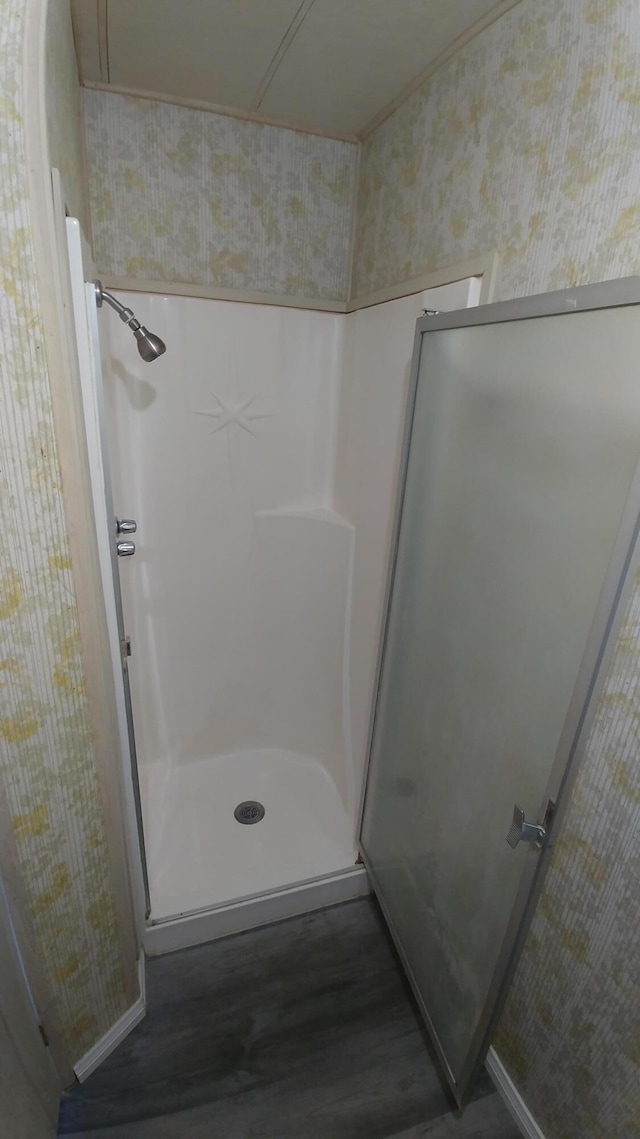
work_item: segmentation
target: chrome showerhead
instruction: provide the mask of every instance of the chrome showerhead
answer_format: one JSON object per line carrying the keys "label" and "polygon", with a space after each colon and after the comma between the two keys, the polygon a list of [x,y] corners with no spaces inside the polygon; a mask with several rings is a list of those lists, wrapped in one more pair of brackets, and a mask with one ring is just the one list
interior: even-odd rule
{"label": "chrome showerhead", "polygon": [[160,337],[152,333],[144,326],[141,326],[137,329],[133,329],[140,355],[145,362],[152,362],[166,351],[166,345]]}
{"label": "chrome showerhead", "polygon": [[160,337],[152,333],[138,321],[131,309],[124,306],[113,296],[108,291],[104,290],[100,281],[95,281],[94,284],[97,307],[101,307],[105,300],[117,313],[121,320],[128,325],[136,338],[139,354],[145,362],[152,362],[166,351],[166,345]]}

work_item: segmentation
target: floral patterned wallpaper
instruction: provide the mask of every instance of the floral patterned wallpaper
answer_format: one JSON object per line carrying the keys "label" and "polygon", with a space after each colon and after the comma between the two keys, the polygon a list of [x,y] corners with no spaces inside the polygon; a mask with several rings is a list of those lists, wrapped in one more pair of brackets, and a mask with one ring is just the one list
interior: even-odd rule
{"label": "floral patterned wallpaper", "polygon": [[588,751],[569,809],[497,1037],[496,1047],[548,1139],[629,1139],[640,1134],[640,944],[638,936],[640,909],[640,580],[638,575],[589,744]]}
{"label": "floral patterned wallpaper", "polygon": [[[127,1004],[120,943],[110,884],[102,816],[85,700],[73,576],[68,551],[28,203],[22,110],[23,33],[27,0],[0,0],[0,396],[3,404],[0,419],[0,497],[3,519],[0,567],[0,775],[8,801],[24,884],[41,961],[72,1061],[77,1060],[125,1011]],[[51,0],[48,86],[49,120],[73,129],[69,114],[74,80],[67,70],[72,59],[67,39],[70,29],[66,0]],[[59,148],[67,154],[76,152],[70,137]]]}
{"label": "floral patterned wallpaper", "polygon": [[349,279],[352,207],[358,147],[354,144],[159,102],[88,90],[84,93],[94,255],[99,270],[106,275],[334,300],[346,300]]}
{"label": "floral patterned wallpaper", "polygon": [[[372,134],[362,149],[353,276],[356,297],[479,253],[498,250],[501,261],[498,300],[640,272],[640,6],[636,0],[525,0],[464,48]],[[640,828],[640,580],[629,610],[570,809],[496,1039],[497,1050],[548,1139],[628,1139],[640,1133],[640,1037],[638,1033],[640,863],[637,838]]]}
{"label": "floral patterned wallpaper", "polygon": [[524,0],[468,44],[370,136],[362,147],[353,274],[356,298],[425,272],[497,249],[502,268],[497,300],[629,274],[640,270],[640,6],[633,0]]}

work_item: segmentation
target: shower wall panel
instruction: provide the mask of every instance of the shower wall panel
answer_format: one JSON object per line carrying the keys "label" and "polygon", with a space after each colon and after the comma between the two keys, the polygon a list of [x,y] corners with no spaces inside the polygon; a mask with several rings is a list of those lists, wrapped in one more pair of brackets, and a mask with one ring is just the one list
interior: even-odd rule
{"label": "shower wall panel", "polygon": [[238,638],[230,653],[228,691],[215,731],[219,751],[248,751],[260,748],[281,748],[298,755],[307,755],[319,760],[332,778],[347,810],[354,808],[350,750],[348,696],[348,624],[354,527],[327,509],[300,511],[269,510],[254,515],[246,597],[238,627]]}
{"label": "shower wall panel", "polygon": [[[149,368],[132,353],[129,331],[110,321],[111,358],[106,364],[116,511],[138,521],[135,557],[120,565],[128,629],[132,637],[135,714],[141,765],[159,760],[174,766],[262,744],[300,750],[319,750],[336,774],[346,759],[344,732],[321,725],[325,719],[342,724],[341,681],[332,693],[317,683],[307,684],[308,724],[290,721],[283,710],[292,704],[290,685],[301,678],[324,637],[333,675],[341,671],[349,574],[349,529],[316,514],[329,505],[342,330],[341,318],[330,314],[185,298],[119,294],[145,324],[159,332],[168,344],[168,354]],[[268,619],[259,612],[259,597],[269,610]],[[304,645],[300,630],[303,617],[306,624]]]}
{"label": "shower wall panel", "polygon": [[448,311],[478,304],[480,280],[471,278],[354,312],[347,317],[340,391],[334,497],[336,509],[353,524],[355,536],[352,597],[349,634],[350,656],[350,692],[349,711],[355,782],[360,790],[367,754],[369,728],[376,683],[378,655],[384,615],[387,578],[389,570],[410,374],[415,322],[425,308]]}

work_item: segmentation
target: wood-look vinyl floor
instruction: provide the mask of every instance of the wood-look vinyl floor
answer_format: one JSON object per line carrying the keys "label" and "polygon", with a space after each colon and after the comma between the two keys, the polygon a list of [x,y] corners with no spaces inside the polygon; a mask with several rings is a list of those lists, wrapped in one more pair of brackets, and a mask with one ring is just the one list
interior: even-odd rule
{"label": "wood-look vinyl floor", "polygon": [[412,998],[374,901],[367,898],[147,961],[147,1017],[88,1080],[63,1096],[58,1134],[76,1139],[521,1139],[488,1077],[484,1077],[464,1115],[457,1115],[433,1057]]}

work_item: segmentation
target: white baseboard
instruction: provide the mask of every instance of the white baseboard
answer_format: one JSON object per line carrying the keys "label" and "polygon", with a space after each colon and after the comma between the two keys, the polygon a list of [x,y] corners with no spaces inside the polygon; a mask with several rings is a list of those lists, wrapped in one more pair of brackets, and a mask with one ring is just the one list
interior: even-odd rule
{"label": "white baseboard", "polygon": [[323,908],[369,894],[370,886],[364,867],[358,866],[333,875],[299,884],[293,887],[212,909],[160,921],[149,926],[144,935],[144,949],[149,956],[170,952]]}
{"label": "white baseboard", "polygon": [[486,1059],[485,1066],[505,1104],[525,1139],[545,1139],[543,1132],[535,1120],[512,1080],[493,1046],[489,1051]]}
{"label": "white baseboard", "polygon": [[127,1011],[108,1031],[74,1066],[74,1072],[79,1082],[83,1082],[115,1049],[120,1043],[145,1016],[146,1008],[146,994],[145,961],[144,954],[141,950],[138,967],[140,995],[136,1001]]}

